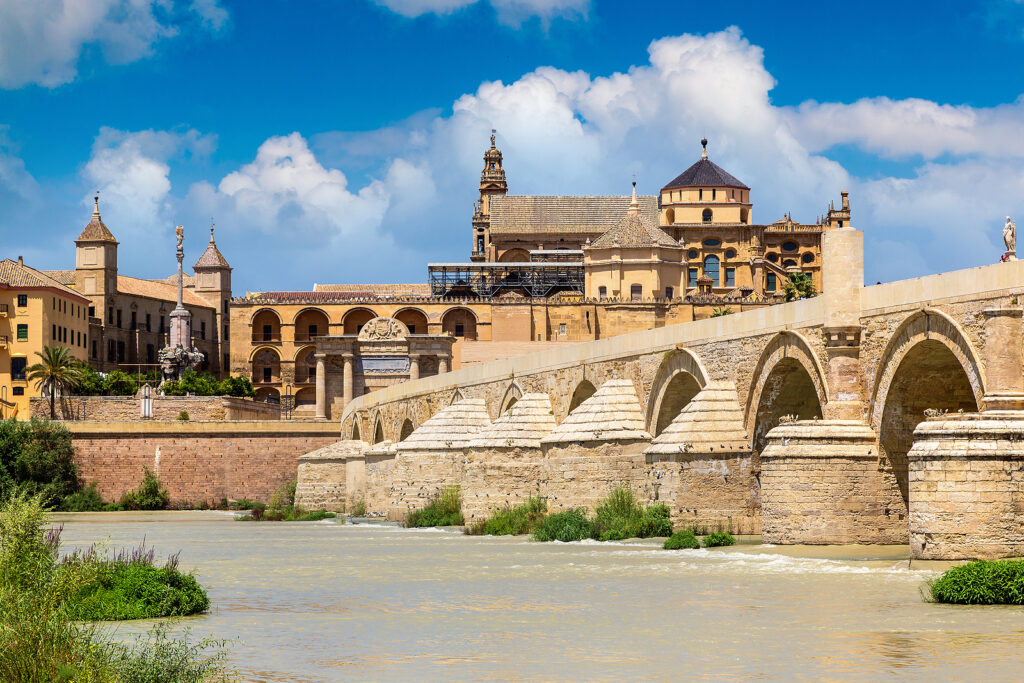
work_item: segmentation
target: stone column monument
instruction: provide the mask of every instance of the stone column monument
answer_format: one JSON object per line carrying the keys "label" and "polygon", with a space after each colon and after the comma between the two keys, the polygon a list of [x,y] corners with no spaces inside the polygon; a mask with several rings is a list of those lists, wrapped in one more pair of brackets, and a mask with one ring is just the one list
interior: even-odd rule
{"label": "stone column monument", "polygon": [[183,306],[183,226],[176,226],[177,247],[176,252],[178,271],[177,305],[170,315],[170,329],[168,346],[159,351],[159,359],[164,381],[180,379],[186,370],[199,368],[205,356],[192,344],[191,327],[191,313]]}

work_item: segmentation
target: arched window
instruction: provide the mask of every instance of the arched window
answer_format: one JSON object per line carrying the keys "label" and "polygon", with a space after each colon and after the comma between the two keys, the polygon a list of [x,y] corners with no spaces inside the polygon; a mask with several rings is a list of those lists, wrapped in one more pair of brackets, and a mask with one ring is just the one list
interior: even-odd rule
{"label": "arched window", "polygon": [[768,261],[772,263],[776,263],[778,260],[778,254],[774,253],[769,253],[766,257]]}
{"label": "arched window", "polygon": [[606,286],[601,286],[598,288],[599,298],[604,300],[607,296],[607,290]]}
{"label": "arched window", "polygon": [[719,286],[719,277],[720,265],[719,258],[713,255],[709,255],[704,260],[704,274],[711,279],[714,286]]}
{"label": "arched window", "polygon": [[740,215],[740,219],[741,223],[747,223],[749,214],[748,209],[744,208],[741,208]]}
{"label": "arched window", "polygon": [[667,209],[665,214],[666,218],[666,223],[670,225],[675,223],[675,214],[673,208]]}
{"label": "arched window", "polygon": [[702,222],[708,223],[712,222],[712,218],[713,214],[711,209],[705,209],[702,213]]}
{"label": "arched window", "polygon": [[797,243],[792,241],[788,241],[783,243],[781,247],[783,251],[788,252],[793,252],[797,251],[799,247]]}
{"label": "arched window", "polygon": [[797,267],[797,263],[795,259],[787,259],[783,262],[783,266],[787,268],[793,267]]}
{"label": "arched window", "polygon": [[630,295],[632,300],[640,300],[642,297],[642,285],[638,284],[632,284],[630,288]]}

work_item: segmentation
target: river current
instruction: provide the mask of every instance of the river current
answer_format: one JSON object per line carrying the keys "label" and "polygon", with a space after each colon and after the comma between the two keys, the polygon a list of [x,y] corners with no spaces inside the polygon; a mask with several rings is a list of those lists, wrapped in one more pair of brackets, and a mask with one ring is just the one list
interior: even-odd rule
{"label": "river current", "polygon": [[[181,567],[194,570],[211,597],[211,613],[181,621],[197,635],[231,639],[230,662],[246,681],[421,680],[678,680],[682,679],[1007,680],[1024,678],[1024,608],[935,605],[922,600],[922,585],[937,574],[936,566],[911,565],[904,547],[771,547],[750,540],[732,548],[666,552],[653,542],[542,544],[519,538],[468,537],[452,531],[403,529],[380,524],[302,523],[241,523],[220,512],[60,514],[66,548],[102,541],[111,547],[135,546],[144,538],[162,556],[181,550]],[[147,630],[147,622],[125,622],[116,627],[120,637]]]}

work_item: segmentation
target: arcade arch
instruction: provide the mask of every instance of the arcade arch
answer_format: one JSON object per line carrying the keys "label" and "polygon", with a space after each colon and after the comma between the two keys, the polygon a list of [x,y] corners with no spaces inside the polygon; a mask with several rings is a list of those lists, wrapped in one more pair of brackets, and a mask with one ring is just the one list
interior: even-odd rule
{"label": "arcade arch", "polygon": [[353,335],[358,334],[363,325],[377,316],[375,312],[369,309],[361,308],[357,308],[346,312],[342,319],[344,334],[349,335]]}

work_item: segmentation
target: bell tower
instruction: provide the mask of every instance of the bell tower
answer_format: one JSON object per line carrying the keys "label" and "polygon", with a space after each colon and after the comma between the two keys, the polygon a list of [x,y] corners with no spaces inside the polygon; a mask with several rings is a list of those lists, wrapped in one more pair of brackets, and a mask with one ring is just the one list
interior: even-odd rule
{"label": "bell tower", "polygon": [[90,221],[75,241],[76,247],[76,289],[92,300],[97,311],[103,312],[105,297],[114,295],[117,291],[117,252],[118,242],[101,219],[97,195],[94,199],[94,210]]}
{"label": "bell tower", "polygon": [[494,259],[494,254],[491,253],[489,237],[491,198],[496,195],[506,195],[508,190],[505,172],[502,165],[502,152],[496,148],[496,130],[492,129],[490,139],[490,148],[484,152],[484,165],[479,186],[480,198],[474,207],[473,222],[473,244],[471,256],[472,261],[485,261]]}

